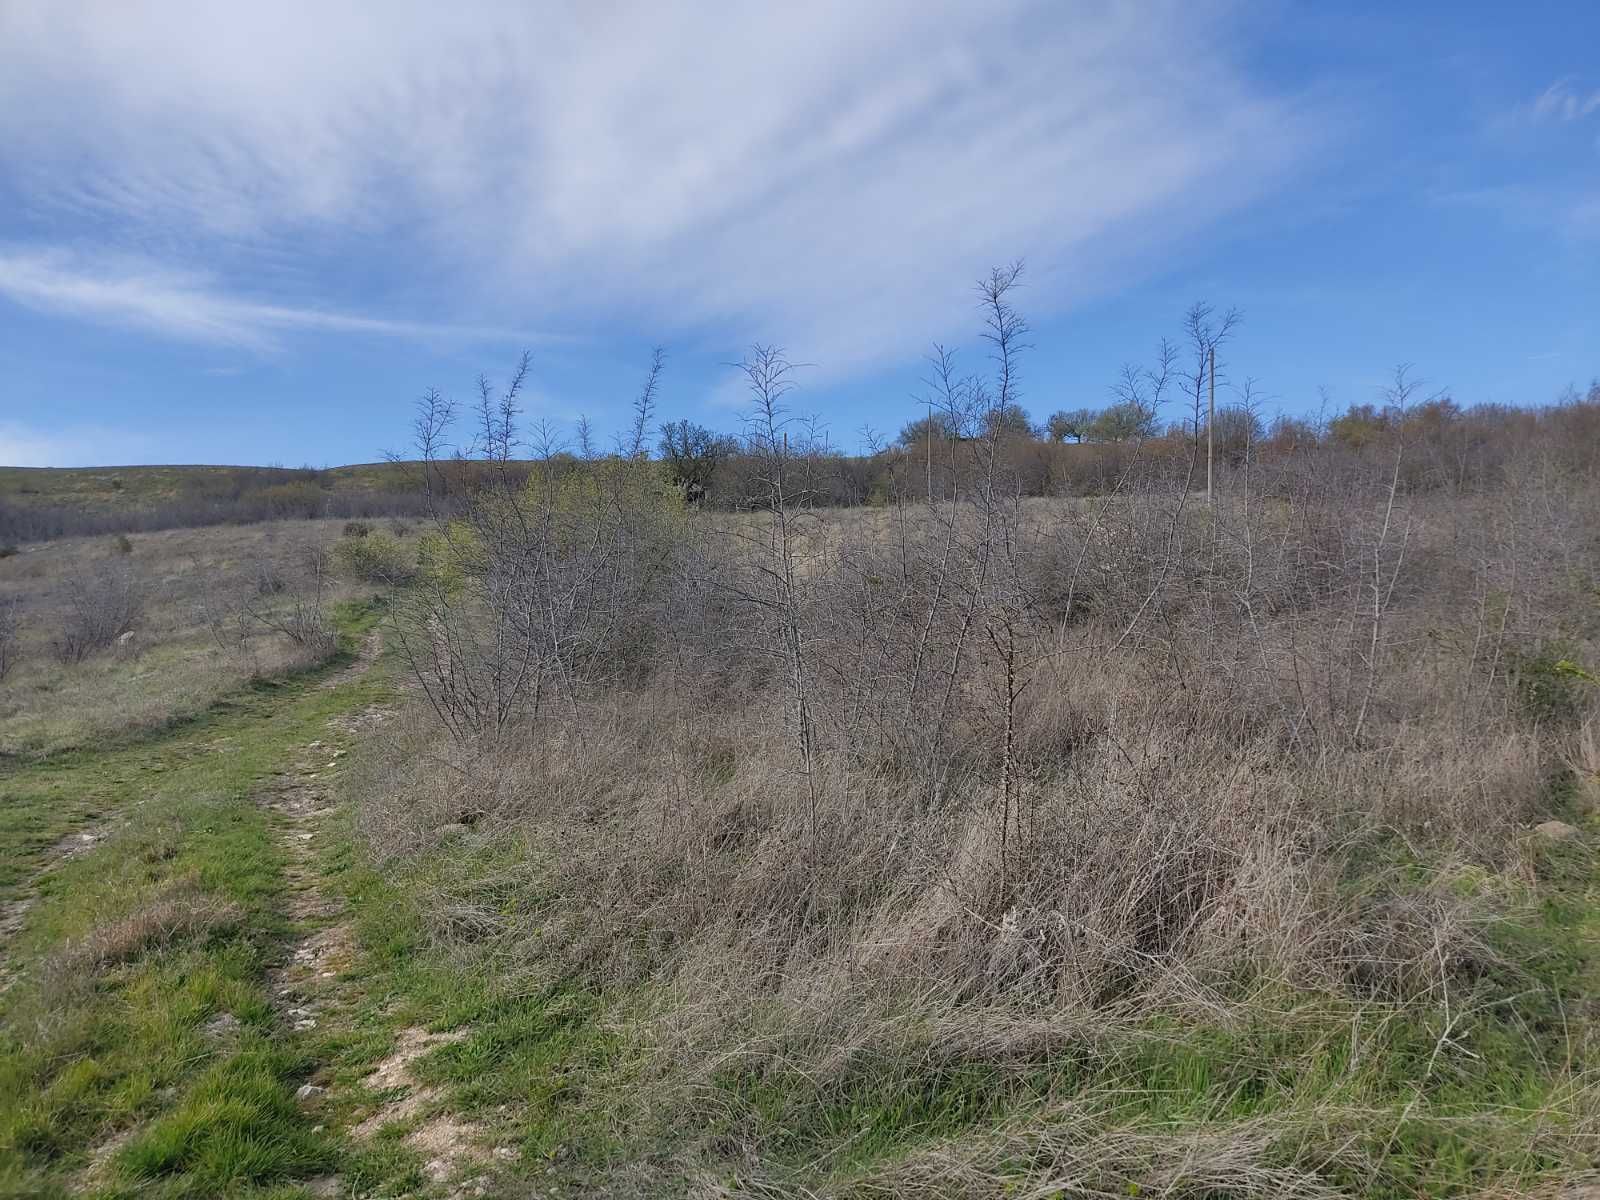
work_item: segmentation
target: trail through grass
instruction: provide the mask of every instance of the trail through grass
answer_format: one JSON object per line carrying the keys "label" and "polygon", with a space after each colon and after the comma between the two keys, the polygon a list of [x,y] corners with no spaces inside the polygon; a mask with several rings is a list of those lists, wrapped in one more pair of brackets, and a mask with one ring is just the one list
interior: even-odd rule
{"label": "trail through grass", "polygon": [[[1311,1179],[1337,1193],[1382,1196],[1516,1194],[1581,1170],[1597,1122],[1594,997],[1600,994],[1600,903],[1589,818],[1586,837],[1531,852],[1527,917],[1496,932],[1514,972],[1466,998],[1448,1023],[1288,992],[1259,996],[1251,1022],[1177,1025],[1153,1021],[1110,1038],[1061,1039],[1030,1071],[996,1069],[911,1013],[890,1046],[825,1080],[788,1063],[781,1026],[701,1071],[660,1055],[652,1031],[670,999],[646,987],[600,995],[507,958],[492,937],[441,944],[432,905],[442,894],[490,903],[521,851],[488,835],[455,832],[401,868],[375,869],[360,852],[351,808],[332,808],[330,784],[388,685],[352,655],[378,614],[365,606],[342,611],[345,657],[319,672],[254,688],[157,737],[13,768],[0,779],[0,893],[14,917],[3,948],[13,977],[0,1002],[0,1196],[197,1197],[595,1195],[1032,1195],[1049,1179],[1085,1194],[1136,1194],[1164,1179],[1173,1195],[1265,1194],[1280,1170],[1285,1195]],[[1252,1176],[1228,1173],[1247,1149]]]}
{"label": "trail through grass", "polygon": [[[347,649],[331,665],[298,677],[258,686],[163,734],[108,750],[75,752],[15,768],[0,777],[0,895],[20,916],[4,950],[13,976],[0,1004],[0,1195],[204,1196],[292,1194],[337,1163],[338,1147],[295,1103],[295,1090],[313,1065],[304,1047],[285,1035],[264,983],[293,933],[285,903],[284,852],[272,812],[257,802],[257,791],[305,745],[327,735],[330,719],[373,702],[378,686],[349,668],[356,643],[377,619],[374,607],[352,605],[338,614]],[[78,854],[64,853],[84,828],[95,829],[93,844]]]}

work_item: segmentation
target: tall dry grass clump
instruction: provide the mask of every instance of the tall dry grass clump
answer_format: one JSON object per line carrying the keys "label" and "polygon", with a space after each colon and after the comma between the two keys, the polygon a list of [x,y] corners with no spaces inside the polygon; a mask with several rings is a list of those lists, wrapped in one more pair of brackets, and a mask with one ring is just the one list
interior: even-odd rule
{"label": "tall dry grass clump", "polygon": [[[1503,932],[1528,918],[1527,829],[1569,803],[1568,780],[1595,771],[1591,684],[1572,673],[1600,654],[1600,487],[1550,434],[1531,433],[1508,468],[1477,486],[1422,486],[1417,447],[1398,435],[1360,459],[1322,442],[1264,465],[1246,447],[1209,508],[1186,480],[1143,470],[1136,452],[1098,498],[1025,503],[994,412],[1014,403],[1023,326],[1004,271],[983,286],[993,378],[961,378],[941,355],[936,399],[967,438],[952,498],[929,504],[914,473],[871,515],[813,508],[825,448],[784,412],[788,362],[762,347],[744,364],[755,404],[747,445],[765,497],[754,513],[686,516],[627,458],[598,469],[547,462],[529,483],[483,493],[468,515],[438,526],[396,630],[421,698],[375,775],[359,819],[373,856],[389,864],[424,858],[445,838],[457,865],[436,869],[423,915],[440,943],[549,984],[644,997],[641,1032],[689,1108],[732,1071],[838,1096],[868,1077],[981,1066],[998,1089],[1064,1057],[1112,1069],[1128,1040],[1154,1023],[1245,1029],[1267,1012],[1442,1017],[1441,1056],[1463,1008],[1517,990],[1527,970]],[[1086,1189],[1107,1161],[1132,1155],[1153,1181],[1181,1158],[1218,1194],[1339,1195],[1325,1171],[1250,1142],[1075,1132],[1070,1110],[1028,1130],[910,1158],[860,1194],[991,1194],[999,1159],[1055,1162]],[[1169,353],[1155,372],[1130,376],[1135,395],[1160,400],[1173,370]],[[1199,314],[1192,332],[1201,354],[1223,334]],[[1390,399],[1402,411],[1410,396],[1402,374]]]}

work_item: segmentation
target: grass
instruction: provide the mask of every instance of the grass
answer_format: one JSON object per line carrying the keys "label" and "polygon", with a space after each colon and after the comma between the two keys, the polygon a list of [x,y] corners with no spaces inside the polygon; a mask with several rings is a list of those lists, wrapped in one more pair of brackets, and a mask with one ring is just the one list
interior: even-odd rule
{"label": "grass", "polygon": [[[195,496],[226,496],[243,486],[259,486],[294,482],[306,477],[307,469],[200,465],[67,468],[0,467],[0,502],[24,507],[66,506],[97,514],[123,508],[153,506]],[[384,462],[336,467],[315,472],[318,484],[340,494],[378,491],[404,485],[405,465]]]}
{"label": "grass", "polygon": [[[231,613],[247,599],[260,610],[281,608],[308,590],[307,547],[337,542],[341,522],[301,521],[237,528],[225,527],[137,534],[129,540],[130,551],[122,555],[111,538],[77,538],[28,546],[0,567],[0,602],[18,602],[22,659],[0,686],[0,758],[35,758],[75,748],[103,749],[110,744],[141,738],[208,711],[257,676],[268,679],[306,666],[309,652],[278,633],[256,626],[242,645]],[[146,597],[143,615],[134,629],[136,653],[103,652],[68,667],[51,652],[81,581],[107,569],[132,571]],[[280,595],[254,596],[258,576],[274,577],[285,589]],[[219,617],[226,648],[213,635],[205,615],[208,604]],[[347,587],[330,589],[328,600],[349,599],[358,593]]]}
{"label": "grass", "polygon": [[[450,1086],[455,1110],[493,1123],[520,1152],[517,1177],[558,1180],[574,1195],[644,1169],[652,1194],[673,1194],[690,1177],[719,1177],[732,1195],[760,1185],[776,1194],[897,1195],[928,1156],[994,1160],[985,1169],[1023,1192],[1038,1184],[1051,1129],[1099,1138],[1113,1161],[1115,1147],[1144,1146],[1126,1162],[1107,1161],[1097,1186],[1135,1196],[1163,1146],[1186,1138],[1263,1139],[1256,1164],[1368,1196],[1464,1195],[1491,1186],[1525,1187],[1592,1166],[1597,1107],[1578,1014],[1600,980],[1600,894],[1592,853],[1567,844],[1538,850],[1532,860],[1540,879],[1524,918],[1494,931],[1512,977],[1484,980],[1476,994],[1457,997],[1458,1016],[1265,987],[1221,1024],[1150,1018],[1062,1037],[1026,1071],[1004,1069],[962,1049],[927,1013],[882,1014],[893,1040],[844,1073],[818,1079],[778,1025],[766,1031],[764,1047],[738,1053],[705,1076],[658,1054],[648,1030],[671,1000],[648,985],[597,996],[542,977],[539,967],[432,941],[424,908],[447,875],[456,894],[496,887],[509,863],[495,848],[444,847],[399,873],[361,866],[347,839],[330,866],[356,908],[374,1009],[359,1020],[470,1030],[427,1059],[427,1079]],[[354,1034],[342,1049],[352,1065],[370,1061],[372,1048]]]}
{"label": "grass", "polygon": [[[37,874],[38,902],[7,951],[28,970],[0,1001],[0,1195],[302,1196],[317,1177],[337,1173],[343,1194],[404,1197],[429,1191],[423,1156],[406,1138],[441,1106],[515,1154],[490,1165],[507,1193],[879,1196],[1138,1195],[1512,1195],[1577,1177],[1600,1162],[1593,996],[1600,994],[1600,882],[1593,850],[1600,823],[1579,804],[1572,778],[1552,770],[1540,809],[1583,825],[1585,837],[1551,844],[1528,838],[1493,866],[1428,852],[1398,831],[1374,831],[1329,891],[1340,905],[1484,896],[1486,956],[1441,972],[1434,992],[1401,996],[1240,972],[1183,1004],[1072,1006],[1007,995],[970,1001],[845,985],[803,1002],[779,993],[798,954],[745,993],[678,968],[698,953],[723,953],[744,927],[642,929],[627,913],[606,936],[656,962],[632,973],[576,968],[548,924],[565,903],[583,919],[612,917],[563,874],[581,836],[606,843],[601,867],[614,867],[643,803],[602,824],[606,755],[615,754],[619,793],[656,786],[638,764],[670,761],[644,737],[608,747],[601,729],[542,780],[528,762],[450,764],[433,729],[407,759],[363,752],[340,819],[316,843],[322,883],[345,896],[360,952],[314,1031],[290,1034],[270,1003],[265,980],[296,934],[286,914],[286,857],[271,814],[254,796],[329,720],[386,694],[378,675],[319,689],[319,672],[250,686],[188,720],[4,769],[0,896],[18,897]],[[458,1031],[413,1066],[440,1097],[366,1141],[350,1128],[380,1108],[368,1078],[403,1029]],[[727,717],[710,749],[694,784],[707,800],[760,784],[769,749]],[[405,817],[404,852],[379,862],[364,826],[379,795]],[[513,806],[456,824],[485,778],[506,784]],[[84,853],[56,860],[61,839],[104,817],[106,837]],[[347,641],[378,619],[376,607],[340,610]],[[549,821],[561,785],[583,802]],[[305,1082],[329,1089],[309,1106],[294,1099]]]}
{"label": "grass", "polygon": [[[0,1193],[13,1195],[202,1196],[279,1194],[337,1161],[334,1141],[313,1129],[292,1098],[311,1061],[279,1035],[263,975],[282,952],[285,935],[283,859],[269,815],[251,796],[297,747],[325,733],[327,718],[373,699],[375,685],[362,680],[317,687],[327,668],[252,689],[185,726],[117,749],[64,755],[6,773],[5,886],[11,896],[47,859],[47,847],[95,812],[117,823],[98,846],[49,868],[37,882],[38,900],[7,952],[27,969],[0,1002]],[[347,606],[339,615],[348,642],[376,619],[371,607]],[[222,1013],[238,1023],[224,1036],[205,1027]]]}

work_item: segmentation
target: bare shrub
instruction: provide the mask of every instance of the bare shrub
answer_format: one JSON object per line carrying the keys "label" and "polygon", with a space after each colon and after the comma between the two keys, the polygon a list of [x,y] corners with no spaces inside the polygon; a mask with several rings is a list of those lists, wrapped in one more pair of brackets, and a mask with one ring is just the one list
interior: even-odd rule
{"label": "bare shrub", "polygon": [[143,616],[145,605],[145,584],[130,567],[109,563],[73,581],[68,592],[68,610],[63,629],[51,645],[55,656],[62,664],[75,664],[114,645],[121,636],[134,630]]}
{"label": "bare shrub", "polygon": [[337,636],[329,620],[326,607],[328,585],[328,554],[319,546],[307,543],[298,548],[301,570],[281,591],[262,595],[258,587],[257,596],[244,602],[244,611],[257,625],[281,634],[302,651],[308,663],[319,662],[331,656],[337,648]]}
{"label": "bare shrub", "polygon": [[276,596],[285,591],[288,585],[283,573],[264,555],[257,554],[252,561],[252,572],[254,580],[254,590],[259,597]]}
{"label": "bare shrub", "polygon": [[[1565,801],[1564,761],[1593,774],[1588,681],[1600,641],[1594,607],[1600,487],[1555,441],[1530,444],[1518,470],[1442,488],[1403,372],[1360,445],[1283,435],[1271,462],[1245,387],[1209,505],[1199,492],[1206,376],[1233,323],[1191,309],[1188,372],[1164,344],[1153,367],[1124,372],[1125,401],[1152,416],[1181,381],[1188,424],[1155,448],[1137,436],[1096,460],[1108,483],[1094,500],[1026,501],[1032,462],[1006,424],[1020,401],[1027,336],[1013,267],[980,283],[989,363],[976,375],[936,347],[930,374],[919,458],[889,456],[872,511],[823,511],[832,458],[822,437],[787,411],[794,372],[781,350],[756,346],[741,364],[754,401],[734,474],[749,512],[689,511],[631,456],[559,458],[546,443],[529,481],[487,488],[421,540],[421,577],[396,608],[395,634],[429,712],[411,714],[358,817],[370,851],[388,863],[424,856],[465,823],[492,869],[463,854],[431,858],[422,917],[439,943],[547,982],[659,999],[639,1020],[685,1107],[713,1095],[718,1071],[789,1077],[829,1098],[883,1063],[970,1065],[1015,1084],[1065,1048],[1112,1074],[1127,1040],[1152,1023],[1247,1027],[1286,994],[1327,1011],[1445,1027],[1475,1004],[1485,1012],[1535,973],[1501,934],[1527,916],[1525,829]],[[1326,1195],[1326,1177],[1261,1127],[1238,1143],[1199,1136],[1180,1151],[1154,1132],[1090,1138],[1116,1185],[1180,1190],[1179,1158],[1189,1152],[1196,1192]],[[1040,1155],[1037,1182],[1081,1179],[1067,1113],[1059,1144],[1044,1126],[1002,1147],[946,1145],[863,1186],[865,1194],[933,1193],[944,1168],[974,1196],[994,1193],[995,1154]]]}
{"label": "bare shrub", "polygon": [[0,681],[4,680],[22,657],[21,626],[17,597],[0,600]]}
{"label": "bare shrub", "polygon": [[[392,627],[401,656],[436,715],[457,741],[498,736],[520,722],[536,722],[557,707],[576,719],[584,702],[638,676],[656,645],[657,615],[677,580],[671,568],[683,528],[683,503],[644,454],[661,357],[656,355],[636,404],[633,431],[621,455],[574,464],[563,460],[549,430],[536,430],[534,473],[525,480],[509,471],[504,452],[516,438],[514,393],[528,367],[524,359],[507,395],[496,403],[484,384],[482,444],[490,479],[458,519],[441,521],[418,545],[418,580],[401,597]],[[450,410],[435,403],[419,419],[418,454],[429,465],[448,424]]]}

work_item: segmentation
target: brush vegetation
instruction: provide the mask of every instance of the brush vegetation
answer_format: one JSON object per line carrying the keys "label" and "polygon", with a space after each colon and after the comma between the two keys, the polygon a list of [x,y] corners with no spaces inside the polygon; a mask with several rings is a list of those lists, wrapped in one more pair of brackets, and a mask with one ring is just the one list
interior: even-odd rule
{"label": "brush vegetation", "polygon": [[162,531],[122,537],[75,538],[30,545],[0,565],[0,755],[32,758],[66,749],[102,746],[194,717],[251,681],[270,680],[323,662],[335,649],[329,606],[353,598],[358,581],[339,573],[327,557],[338,536],[338,522],[275,522],[243,528]]}
{"label": "brush vegetation", "polygon": [[760,486],[754,512],[689,514],[640,455],[544,464],[485,488],[426,535],[419,576],[395,600],[391,633],[415,699],[354,795],[361,892],[395,986],[473,1030],[439,1057],[467,1106],[511,1105],[525,1154],[581,1194],[920,1196],[1507,1196],[1587,1175],[1600,1149],[1594,818],[1600,651],[1600,405],[1577,401],[1484,424],[1424,398],[1403,369],[1358,438],[1327,431],[1269,453],[1248,434],[1204,502],[1203,366],[1232,326],[1202,307],[1189,314],[1187,346],[1128,376],[1132,404],[1192,403],[1189,438],[1128,445],[1111,484],[1091,498],[1026,499],[1007,432],[1025,328],[1003,271],[982,290],[993,375],[935,381],[951,439],[944,461],[903,456],[877,509],[824,507],[830,455],[787,411],[791,370],[781,351],[758,347],[743,363],[753,403],[742,449]]}
{"label": "brush vegetation", "polygon": [[[536,430],[531,461],[515,430],[526,359],[503,393],[484,383],[469,445],[448,446],[455,409],[436,392],[420,405],[403,523],[344,519],[42,543],[0,562],[0,644],[6,990],[0,997],[0,1187],[20,1195],[438,1195],[978,1197],[1576,1197],[1600,1163],[1600,395],[1528,410],[1460,409],[1398,370],[1382,401],[1320,425],[1263,421],[1246,385],[1211,427],[1216,476],[1207,502],[1206,373],[1238,319],[1198,305],[1149,368],[1129,368],[1105,413],[1058,412],[1041,438],[1019,407],[1027,332],[1007,269],[980,287],[988,363],[974,376],[937,350],[925,402],[896,446],[847,460],[792,412],[794,370],[780,349],[756,346],[742,363],[751,403],[736,443],[657,416],[659,353],[615,452],[565,451]],[[297,937],[291,887],[339,893],[353,954],[305,1029],[270,1002],[269,980]],[[306,859],[292,859],[264,790],[329,736],[354,753],[316,766],[343,804]],[[386,656],[370,677],[314,681],[380,619]],[[387,1108],[371,1068],[409,1041],[414,1104]],[[417,1148],[430,1125],[479,1148],[440,1174]],[[82,659],[52,647],[93,616]],[[382,699],[388,719],[328,727]]]}

